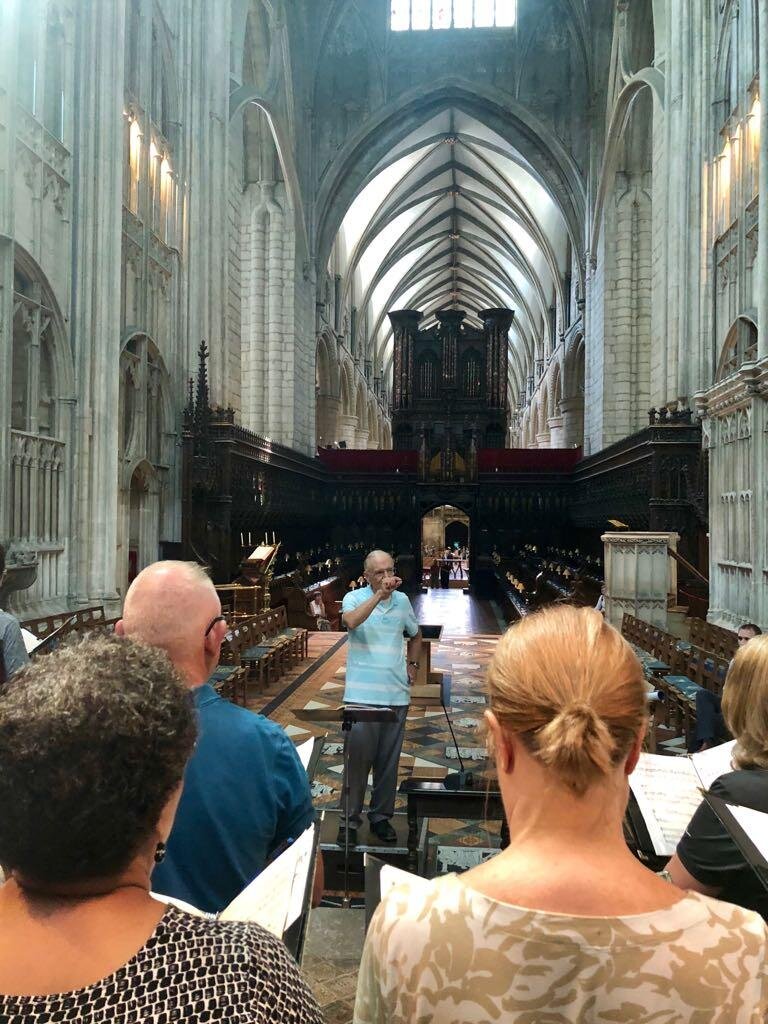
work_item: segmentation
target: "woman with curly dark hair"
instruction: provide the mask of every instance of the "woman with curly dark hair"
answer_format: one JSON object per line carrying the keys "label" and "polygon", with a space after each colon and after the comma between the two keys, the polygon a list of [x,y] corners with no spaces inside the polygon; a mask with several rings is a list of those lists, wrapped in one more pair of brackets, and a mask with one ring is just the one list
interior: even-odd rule
{"label": "woman with curly dark hair", "polygon": [[190,697],[164,653],[116,636],[97,636],[64,647],[19,672],[0,692],[0,860],[8,880],[0,889],[0,1019],[31,1023],[55,1020],[102,1022],[177,1020],[188,1022],[240,1019],[256,1022],[317,1022],[323,1018],[283,944],[255,924],[227,924],[189,915],[159,902],[150,896],[150,873],[163,852],[181,790],[183,770],[195,743],[196,726]]}

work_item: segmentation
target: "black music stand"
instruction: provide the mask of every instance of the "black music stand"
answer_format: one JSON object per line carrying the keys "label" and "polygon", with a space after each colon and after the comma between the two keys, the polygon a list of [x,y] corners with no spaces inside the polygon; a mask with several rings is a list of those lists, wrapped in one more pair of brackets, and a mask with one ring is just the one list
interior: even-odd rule
{"label": "black music stand", "polygon": [[293,712],[295,717],[301,721],[317,723],[337,721],[341,723],[344,744],[343,759],[343,808],[345,824],[344,833],[344,893],[342,901],[342,908],[349,908],[351,904],[349,893],[349,801],[350,794],[349,779],[349,736],[353,724],[360,722],[396,722],[397,713],[390,707],[348,704],[337,708],[298,709]]}

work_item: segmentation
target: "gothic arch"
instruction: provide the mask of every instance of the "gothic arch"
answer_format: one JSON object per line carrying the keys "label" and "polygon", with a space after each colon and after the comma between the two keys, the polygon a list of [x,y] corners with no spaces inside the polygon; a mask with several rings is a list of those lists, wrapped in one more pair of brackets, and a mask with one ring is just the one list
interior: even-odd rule
{"label": "gothic arch", "polygon": [[635,101],[644,88],[650,90],[660,110],[664,110],[665,90],[665,76],[656,68],[648,67],[634,74],[621,88],[612,110],[604,150],[590,232],[589,245],[590,263],[596,267],[597,254],[606,198],[609,188],[613,182],[621,153],[621,147]]}
{"label": "gothic arch", "polygon": [[573,159],[556,137],[528,110],[500,90],[446,75],[426,90],[420,85],[384,105],[350,139],[327,170],[320,185],[317,204],[318,214],[315,249],[318,265],[325,265],[335,236],[345,214],[355,197],[365,185],[368,177],[394,147],[421,123],[425,123],[436,113],[450,106],[459,107],[489,126],[518,150],[563,213],[574,250],[581,254],[583,243],[582,227],[586,206],[586,185]]}

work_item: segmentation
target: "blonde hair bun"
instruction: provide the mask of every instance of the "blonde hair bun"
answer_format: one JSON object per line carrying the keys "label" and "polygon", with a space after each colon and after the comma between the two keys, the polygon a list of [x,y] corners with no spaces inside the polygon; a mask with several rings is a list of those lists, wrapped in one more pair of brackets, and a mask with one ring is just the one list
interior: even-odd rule
{"label": "blonde hair bun", "polygon": [[515,623],[500,640],[490,664],[487,677],[491,708],[504,732],[519,736],[528,750],[579,796],[627,756],[643,726],[647,710],[644,676],[640,663],[625,639],[593,609],[562,606],[548,607]]}

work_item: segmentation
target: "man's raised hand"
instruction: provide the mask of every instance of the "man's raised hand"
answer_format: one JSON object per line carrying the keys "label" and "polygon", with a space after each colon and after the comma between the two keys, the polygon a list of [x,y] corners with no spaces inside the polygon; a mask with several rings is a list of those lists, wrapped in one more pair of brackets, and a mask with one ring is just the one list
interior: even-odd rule
{"label": "man's raised hand", "polygon": [[382,582],[382,589],[386,594],[390,594],[401,585],[402,579],[396,576],[387,576]]}

